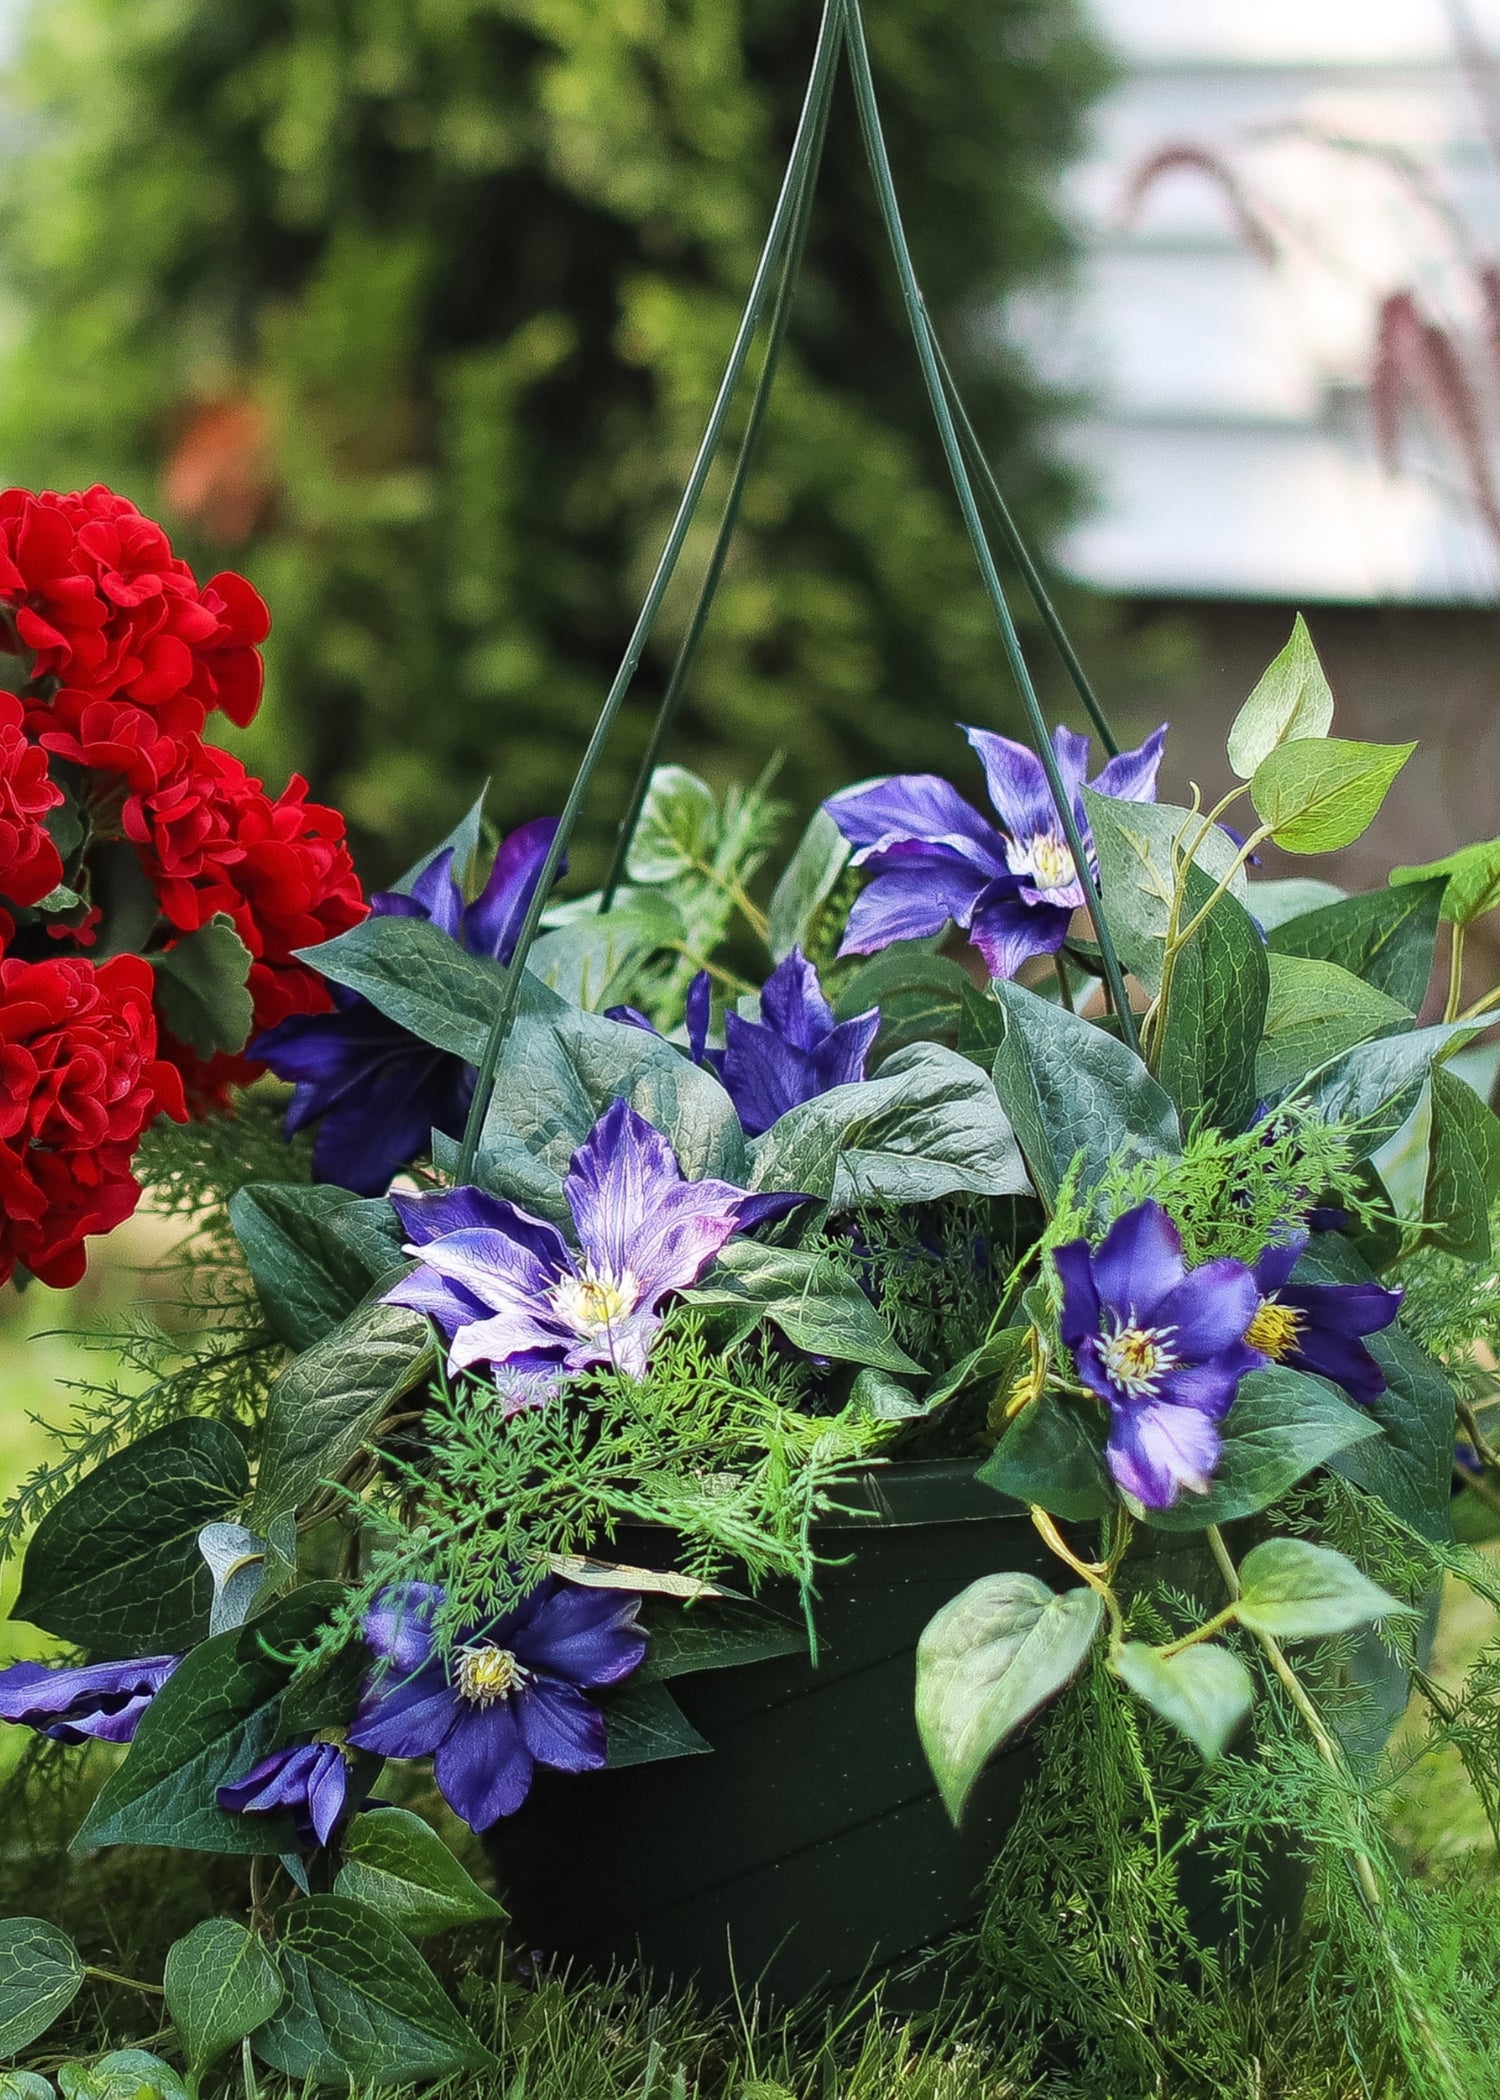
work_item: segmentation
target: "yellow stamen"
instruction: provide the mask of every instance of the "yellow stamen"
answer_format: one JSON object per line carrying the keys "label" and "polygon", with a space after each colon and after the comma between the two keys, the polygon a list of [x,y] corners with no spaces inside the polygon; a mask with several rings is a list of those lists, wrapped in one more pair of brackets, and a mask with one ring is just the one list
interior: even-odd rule
{"label": "yellow stamen", "polygon": [[1302,1310],[1284,1304],[1272,1297],[1262,1299],[1244,1338],[1250,1346],[1276,1361],[1281,1361],[1296,1348],[1305,1322],[1305,1315]]}
{"label": "yellow stamen", "polygon": [[553,1306],[559,1317],[579,1335],[591,1338],[604,1335],[617,1326],[636,1308],[640,1286],[628,1270],[617,1276],[607,1272],[596,1275],[586,1270],[581,1276],[564,1276],[552,1289]]}
{"label": "yellow stamen", "polygon": [[1031,841],[1030,855],[1038,889],[1053,891],[1065,889],[1077,881],[1077,873],[1073,855],[1064,841],[1051,834],[1040,834]]}
{"label": "yellow stamen", "polygon": [[508,1697],[512,1691],[525,1682],[528,1672],[511,1651],[489,1644],[480,1644],[462,1650],[457,1659],[456,1690],[465,1701],[484,1708]]}
{"label": "yellow stamen", "polygon": [[1178,1366],[1179,1359],[1169,1344],[1176,1328],[1146,1329],[1123,1323],[1115,1332],[1101,1337],[1100,1354],[1107,1376],[1132,1399],[1155,1398],[1159,1390],[1161,1377]]}

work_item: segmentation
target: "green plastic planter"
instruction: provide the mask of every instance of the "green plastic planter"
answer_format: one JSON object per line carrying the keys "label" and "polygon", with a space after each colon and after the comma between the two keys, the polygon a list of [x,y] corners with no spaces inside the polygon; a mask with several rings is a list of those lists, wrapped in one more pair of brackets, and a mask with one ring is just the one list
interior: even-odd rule
{"label": "green plastic planter", "polygon": [[[913,1711],[915,1645],[933,1613],[975,1578],[1001,1570],[1030,1570],[1055,1583],[1062,1572],[1025,1517],[975,1481],[972,1463],[894,1466],[872,1471],[840,1498],[857,1512],[819,1525],[823,1557],[817,1609],[818,1667],[798,1656],[673,1680],[672,1693],[715,1753],[575,1777],[539,1771],[527,1807],[494,1833],[493,1851],[519,1942],[594,1969],[639,1962],[660,1980],[693,1981],[714,1998],[759,1985],[772,1997],[788,2001],[822,1985],[835,1989],[900,1963],[977,1918],[984,1873],[1015,1816],[1033,1757],[1024,1739],[986,1769],[957,1833],[942,1807],[920,1748]],[[619,1557],[650,1565],[651,1539],[641,1532],[616,1539]]]}

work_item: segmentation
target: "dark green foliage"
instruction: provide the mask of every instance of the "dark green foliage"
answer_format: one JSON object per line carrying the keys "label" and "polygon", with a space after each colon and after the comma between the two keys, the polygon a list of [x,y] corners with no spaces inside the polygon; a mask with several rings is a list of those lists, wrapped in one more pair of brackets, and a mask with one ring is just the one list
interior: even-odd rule
{"label": "dark green foliage", "polygon": [[[541,14],[524,0],[374,0],[331,12],[317,0],[188,0],[157,10],[125,0],[47,0],[16,93],[31,123],[13,167],[2,238],[24,318],[0,390],[6,472],[48,486],[109,479],[150,509],[175,500],[207,566],[245,565],[274,605],[272,695],[249,749],[272,774],[293,762],[346,808],[390,874],[454,818],[487,773],[504,823],[557,806],[615,662],[697,440],[765,229],[811,54],[817,10],[788,0],[698,0],[673,11],[572,0]],[[717,769],[778,745],[798,751],[797,800],[874,771],[931,763],[934,725],[996,715],[997,645],[943,474],[847,99],[839,98],[792,336],[681,738]],[[1059,516],[1060,483],[1028,442],[1035,388],[973,325],[987,301],[1059,264],[1067,245],[1047,192],[1103,72],[1068,0],[907,0],[871,11],[873,58],[918,266],[1008,493],[1034,524]],[[598,825],[617,812],[646,730],[638,707],[601,782]],[[690,599],[672,598],[642,697],[660,687]],[[226,430],[229,456],[212,494],[202,488]]]}

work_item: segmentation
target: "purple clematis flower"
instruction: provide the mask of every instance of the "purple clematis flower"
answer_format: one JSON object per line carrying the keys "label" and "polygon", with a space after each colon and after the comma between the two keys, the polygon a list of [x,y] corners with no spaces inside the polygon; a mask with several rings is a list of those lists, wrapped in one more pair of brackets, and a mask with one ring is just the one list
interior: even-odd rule
{"label": "purple clematis flower", "polygon": [[326,1847],[348,1800],[348,1761],[340,1745],[320,1740],[274,1751],[238,1780],[217,1788],[217,1804],[226,1811],[248,1815],[290,1813],[303,1845]]}
{"label": "purple clematis flower", "polygon": [[[824,996],[814,967],[795,946],[776,968],[762,989],[760,1019],[753,1022],[732,1011],[725,1015],[726,1049],[718,1052],[707,1048],[710,1002],[709,973],[699,972],[689,989],[685,1016],[691,1060],[719,1076],[749,1136],[760,1135],[787,1111],[838,1086],[864,1080],[866,1061],[881,1024],[878,1007],[840,1024]],[[652,1023],[636,1009],[622,1005],[608,1010],[608,1017],[659,1034]]]}
{"label": "purple clematis flower", "polygon": [[364,1623],[364,1639],[384,1667],[369,1683],[349,1738],[352,1746],[391,1758],[435,1757],[435,1780],[446,1802],[477,1832],[522,1807],[536,1763],[574,1773],[602,1768],[606,1753],[605,1718],[587,1693],[617,1683],[637,1667],[646,1652],[646,1635],[635,1622],[640,1599],[615,1592],[572,1587],[549,1576],[512,1609],[466,1631],[445,1661],[435,1645],[431,1619],[444,1594],[436,1585],[410,1583],[388,1588],[377,1597]]}
{"label": "purple clematis flower", "polygon": [[0,1671],[0,1719],[24,1724],[55,1740],[76,1745],[90,1738],[121,1744],[129,1743],[147,1706],[181,1659],[175,1655],[70,1667],[51,1667],[32,1661],[17,1662]]}
{"label": "purple clematis flower", "polygon": [[[855,850],[852,861],[875,876],[852,907],[840,954],[865,954],[899,941],[937,935],[950,920],[966,932],[983,957],[992,978],[1010,978],[1030,957],[1057,952],[1085,895],[1041,761],[1027,747],[988,731],[965,727],[964,732],[981,759],[1000,828],[972,808],[947,781],[929,774],[891,776],[832,796],[824,805]],[[1090,785],[1101,793],[1130,801],[1154,800],[1165,725],[1136,749],[1112,758]],[[1094,858],[1081,795],[1088,759],[1088,739],[1060,727],[1054,732],[1053,748],[1083,841]]]}
{"label": "purple clematis flower", "polygon": [[392,1200],[422,1265],[385,1294],[386,1301],[430,1314],[449,1339],[450,1370],[486,1362],[516,1373],[541,1374],[542,1387],[515,1400],[521,1406],[549,1397],[546,1380],[603,1363],[639,1379],[662,1321],[659,1305],[671,1293],[691,1286],[731,1236],[808,1200],[800,1194],[750,1195],[720,1180],[686,1181],[670,1144],[624,1100],[616,1099],[572,1157],[564,1188],[579,1243],[575,1252],[554,1226],[473,1187]]}
{"label": "purple clematis flower", "polygon": [[1081,1238],[1057,1249],[1054,1258],[1063,1289],[1060,1335],[1075,1357],[1080,1378],[1110,1409],[1106,1458],[1116,1482],[1148,1508],[1167,1509],[1182,1490],[1205,1494],[1220,1451],[1219,1423],[1232,1404],[1241,1377],[1266,1361],[1245,1339],[1261,1298],[1254,1278],[1243,1264],[1227,1258],[1186,1269],[1176,1226],[1160,1206],[1149,1200],[1118,1218],[1096,1250]]}
{"label": "purple clematis flower", "polygon": [[1285,1242],[1265,1248],[1252,1272],[1261,1297],[1245,1339],[1268,1360],[1332,1380],[1358,1402],[1371,1402],[1386,1388],[1386,1377],[1360,1338],[1390,1326],[1397,1314],[1404,1294],[1371,1281],[1351,1284],[1295,1283],[1291,1276],[1309,1236],[1302,1231]]}
{"label": "purple clematis flower", "polygon": [[[427,1149],[434,1129],[456,1138],[462,1133],[476,1074],[462,1059],[424,1043],[353,991],[332,983],[333,1012],[290,1018],[253,1040],[249,1053],[296,1086],[285,1124],[288,1136],[319,1120],[314,1152],[315,1177],[367,1196],[383,1194],[394,1174]],[[440,853],[417,879],[409,896],[389,891],[371,897],[371,915],[425,918],[473,953],[508,962],[558,824],[549,817],[521,826],[501,843],[486,889],[468,906],[452,871],[452,849]]]}

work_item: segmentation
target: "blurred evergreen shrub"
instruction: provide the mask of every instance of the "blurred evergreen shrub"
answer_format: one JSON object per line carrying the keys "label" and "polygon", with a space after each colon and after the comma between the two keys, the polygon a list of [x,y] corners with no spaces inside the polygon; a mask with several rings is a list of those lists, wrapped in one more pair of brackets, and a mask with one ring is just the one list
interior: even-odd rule
{"label": "blurred evergreen shrub", "polygon": [[[36,486],[110,482],[169,519],[193,558],[246,567],[274,605],[271,694],[245,755],[274,777],[295,766],[348,810],[372,875],[385,876],[442,830],[490,773],[502,821],[556,809],[658,551],[749,283],[798,107],[816,24],[816,0],[34,0],[27,48],[9,87],[19,142],[5,175],[0,260],[10,312],[0,364],[0,472]],[[789,353],[677,753],[714,776],[751,771],[777,746],[794,755],[782,785],[800,805],[858,774],[934,763],[937,725],[1005,715],[1006,677],[949,492],[871,199],[852,107],[841,90]],[[980,424],[1025,518],[1044,531],[1067,503],[1066,483],[1037,450],[1038,392],[993,336],[992,301],[1067,259],[1050,192],[1102,70],[1069,0],[873,0],[869,28],[914,250]],[[595,853],[625,790],[712,528],[702,526],[593,812]]]}

